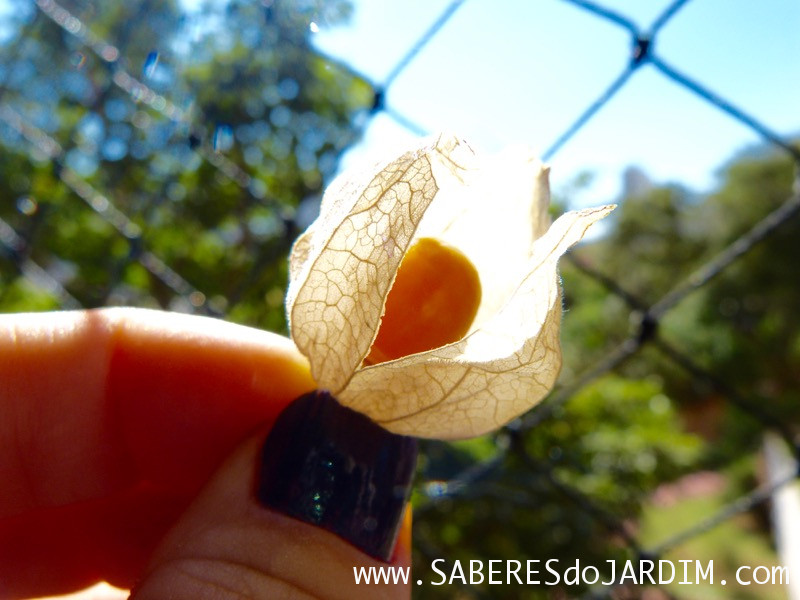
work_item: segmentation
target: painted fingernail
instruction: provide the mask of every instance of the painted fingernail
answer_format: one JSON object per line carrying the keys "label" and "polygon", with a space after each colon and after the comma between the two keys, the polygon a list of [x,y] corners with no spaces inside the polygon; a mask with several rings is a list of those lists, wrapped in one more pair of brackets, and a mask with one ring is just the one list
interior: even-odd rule
{"label": "painted fingernail", "polygon": [[280,414],[263,447],[257,482],[257,498],[264,506],[335,533],[374,558],[389,561],[403,516],[416,464],[417,446],[415,439],[390,433],[363,415],[343,406],[327,391],[315,391],[298,398]]}

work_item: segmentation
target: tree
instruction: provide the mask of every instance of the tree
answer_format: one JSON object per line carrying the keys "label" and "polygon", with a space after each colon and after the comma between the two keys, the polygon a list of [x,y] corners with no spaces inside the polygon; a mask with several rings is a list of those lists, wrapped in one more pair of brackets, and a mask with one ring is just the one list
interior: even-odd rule
{"label": "tree", "polygon": [[60,300],[19,275],[21,266],[30,258],[84,307],[120,303],[204,312],[276,330],[285,330],[282,302],[286,279],[285,255],[298,230],[295,220],[297,206],[307,198],[311,204],[336,168],[339,152],[358,136],[354,116],[371,102],[370,86],[315,52],[309,41],[309,23],[316,19],[323,25],[348,17],[350,5],[336,0],[307,3],[302,10],[288,3],[231,2],[224,5],[203,5],[197,13],[186,13],[172,0],[142,0],[122,5],[45,4],[41,11],[19,4],[17,38],[6,41],[4,101],[41,146],[41,131],[61,147],[50,162],[9,122],[4,130],[0,216],[24,243],[15,249],[7,243],[0,287],[0,310],[23,310],[27,301],[40,308],[59,306]]}
{"label": "tree", "polygon": [[[729,484],[729,500],[754,486],[751,457],[766,425],[701,377],[688,371],[647,343],[633,358],[582,388],[532,430],[517,434],[515,426],[490,438],[450,445],[428,444],[422,466],[430,494],[419,499],[415,517],[418,564],[427,565],[436,557],[449,559],[438,567],[449,575],[456,559],[469,566],[469,559],[560,560],[560,565],[574,565],[574,560],[603,569],[606,559],[637,558],[625,533],[638,538],[637,520],[658,486],[700,469],[721,470]],[[719,190],[701,197],[677,185],[650,186],[622,200],[603,239],[580,246],[574,253],[579,268],[568,260],[562,262],[566,309],[561,337],[565,355],[562,380],[569,381],[607,356],[610,350],[635,334],[641,312],[679,284],[791,195],[792,165],[785,157],[765,153],[732,161],[724,171]],[[659,336],[742,397],[797,432],[800,416],[798,390],[798,326],[795,306],[800,305],[797,265],[798,224],[796,218],[716,278],[669,311],[657,330]],[[462,597],[541,598],[581,595],[579,588],[492,587],[465,586]],[[461,488],[447,481],[497,456],[503,457],[499,466]],[[451,597],[452,586],[425,590],[426,597]],[[608,289],[609,280],[633,297],[630,303]],[[692,522],[664,524],[667,531],[690,527]],[[712,556],[726,556],[726,548],[709,546]],[[586,275],[586,271],[603,274],[605,281]],[[423,580],[439,579],[434,573],[424,573]],[[741,534],[736,541],[759,539]]]}

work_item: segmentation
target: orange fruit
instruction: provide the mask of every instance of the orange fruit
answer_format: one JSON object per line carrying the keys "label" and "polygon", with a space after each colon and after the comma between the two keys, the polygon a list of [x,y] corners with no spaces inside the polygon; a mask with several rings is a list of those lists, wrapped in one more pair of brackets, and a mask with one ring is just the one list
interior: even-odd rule
{"label": "orange fruit", "polygon": [[429,350],[457,341],[466,335],[476,315],[481,300],[481,286],[477,270],[463,253],[432,238],[420,238],[408,250],[398,270],[394,284],[389,293],[383,318],[375,341],[364,364],[376,364],[412,354]]}

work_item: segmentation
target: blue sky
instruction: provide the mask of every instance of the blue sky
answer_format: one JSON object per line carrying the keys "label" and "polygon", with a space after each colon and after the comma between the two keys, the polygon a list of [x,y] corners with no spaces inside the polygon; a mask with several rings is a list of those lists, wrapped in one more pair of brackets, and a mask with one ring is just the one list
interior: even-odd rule
{"label": "blue sky", "polygon": [[[442,29],[388,88],[387,104],[428,131],[450,130],[462,135],[484,150],[495,151],[506,145],[523,143],[543,152],[613,80],[627,65],[631,44],[629,32],[561,0],[466,0]],[[664,77],[650,65],[640,68],[618,95],[551,159],[554,189],[565,191],[578,172],[591,171],[595,183],[572,198],[575,205],[597,204],[617,197],[622,171],[627,165],[639,165],[656,181],[677,181],[701,191],[714,187],[716,169],[735,152],[761,140],[754,132]],[[800,3],[794,0],[690,0],[660,32],[654,49],[661,58],[781,134],[800,134]],[[328,28],[321,22],[314,42],[323,51],[345,62],[380,84],[405,52],[450,4],[449,0],[406,0],[399,2],[354,1],[354,16],[348,25]],[[346,156],[345,165],[401,145],[414,136],[386,115],[378,115],[369,124],[364,140]],[[665,0],[598,0],[646,29],[669,3]]]}
{"label": "blue sky", "polygon": [[[543,153],[627,65],[632,43],[628,31],[561,0],[465,0],[438,34],[419,53],[388,88],[387,104],[431,133],[447,129],[459,134],[490,153],[508,145],[525,144]],[[627,165],[640,165],[656,182],[677,181],[703,192],[714,187],[717,168],[734,153],[761,140],[751,130],[664,77],[651,66],[643,66],[601,111],[551,158],[553,189],[566,193],[578,172],[590,172],[595,176],[590,187],[568,195],[575,206],[603,203],[618,197],[622,172]],[[784,136],[800,133],[800,3],[795,0],[690,0],[660,32],[654,50],[661,58]],[[400,2],[353,0],[354,14],[349,24],[331,27],[320,21],[313,36],[315,45],[380,84],[406,52],[450,4],[451,0],[404,0]],[[363,140],[344,156],[343,166],[397,149],[416,136],[384,113],[370,120]],[[601,5],[622,13],[645,30],[664,9],[670,0],[595,0]],[[0,0],[0,23],[10,4]],[[202,0],[180,0],[188,8]]]}

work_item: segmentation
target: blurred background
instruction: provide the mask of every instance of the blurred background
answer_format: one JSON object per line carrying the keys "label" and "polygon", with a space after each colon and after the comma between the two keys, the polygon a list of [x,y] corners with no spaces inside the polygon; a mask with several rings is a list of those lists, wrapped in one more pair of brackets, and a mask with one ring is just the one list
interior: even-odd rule
{"label": "blurred background", "polygon": [[607,582],[609,559],[714,560],[715,586],[648,585],[519,587],[474,585],[414,586],[414,598],[799,598],[787,585],[734,585],[737,566],[799,565],[800,523],[797,456],[800,452],[800,197],[796,178],[800,157],[800,4],[787,0],[652,0],[601,0],[348,2],[344,0],[130,0],[122,4],[76,0],[0,0],[0,312],[130,305],[209,315],[285,333],[286,256],[293,240],[315,217],[323,187],[345,166],[392,152],[420,135],[451,129],[490,153],[516,143],[532,146],[552,165],[554,211],[615,201],[621,205],[599,232],[563,259],[565,364],[557,389],[538,407],[497,434],[461,443],[425,442],[414,499],[415,579],[436,580],[429,562],[444,557],[448,574],[456,559],[561,559],[561,565],[596,565]]}

